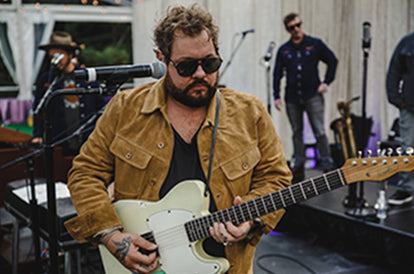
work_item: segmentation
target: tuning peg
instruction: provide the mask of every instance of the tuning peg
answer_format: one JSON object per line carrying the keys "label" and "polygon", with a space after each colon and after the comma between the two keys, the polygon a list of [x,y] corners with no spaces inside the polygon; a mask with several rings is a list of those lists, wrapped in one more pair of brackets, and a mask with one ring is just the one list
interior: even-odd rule
{"label": "tuning peg", "polygon": [[403,148],[399,147],[395,149],[397,150],[396,151],[399,157],[400,156],[402,155],[402,149]]}
{"label": "tuning peg", "polygon": [[410,155],[414,153],[414,149],[412,147],[408,147],[406,149],[406,153],[410,156],[412,156]]}
{"label": "tuning peg", "polygon": [[393,152],[393,149],[392,148],[388,148],[387,150],[387,154],[389,158],[392,154]]}
{"label": "tuning peg", "polygon": [[378,149],[377,152],[377,157],[385,157],[386,155],[386,149]]}
{"label": "tuning peg", "polygon": [[358,151],[358,157],[359,159],[362,158],[362,151]]}
{"label": "tuning peg", "polygon": [[369,148],[367,151],[367,154],[368,158],[371,158],[372,152]]}

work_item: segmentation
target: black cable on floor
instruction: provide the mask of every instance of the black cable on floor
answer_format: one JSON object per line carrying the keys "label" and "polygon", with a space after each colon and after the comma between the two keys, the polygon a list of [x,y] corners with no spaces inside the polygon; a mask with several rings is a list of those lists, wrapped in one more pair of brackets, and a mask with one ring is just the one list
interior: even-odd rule
{"label": "black cable on floor", "polygon": [[258,267],[264,271],[270,274],[276,274],[276,272],[272,272],[270,271],[260,263],[260,259],[261,260],[268,257],[278,257],[286,259],[292,261],[301,266],[309,272],[309,273],[316,274],[316,272],[314,271],[309,267],[298,260],[292,257],[280,254],[269,254],[265,255],[262,255],[257,258],[256,262]]}

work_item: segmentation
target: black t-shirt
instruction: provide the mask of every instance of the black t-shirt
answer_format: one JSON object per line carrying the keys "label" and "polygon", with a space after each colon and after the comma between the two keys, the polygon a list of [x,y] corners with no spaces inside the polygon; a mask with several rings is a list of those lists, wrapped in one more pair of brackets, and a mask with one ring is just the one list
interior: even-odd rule
{"label": "black t-shirt", "polygon": [[[185,142],[173,127],[175,137],[173,154],[169,170],[166,178],[160,190],[159,197],[162,198],[176,185],[181,182],[188,179],[197,179],[206,182],[206,179],[202,170],[197,145],[197,139],[198,131],[189,143]],[[213,238],[209,237],[203,243],[204,248],[207,253],[213,256],[225,257],[224,247],[216,242]],[[209,211],[214,213],[217,209],[214,200],[210,194],[210,202]]]}

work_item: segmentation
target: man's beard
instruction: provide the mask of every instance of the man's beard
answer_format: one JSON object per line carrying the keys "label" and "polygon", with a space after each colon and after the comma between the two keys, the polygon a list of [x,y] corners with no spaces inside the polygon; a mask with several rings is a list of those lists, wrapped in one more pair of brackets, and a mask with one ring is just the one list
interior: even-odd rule
{"label": "man's beard", "polygon": [[[177,101],[188,107],[195,108],[206,106],[209,104],[215,93],[218,86],[218,78],[213,87],[205,81],[201,79],[195,79],[194,82],[189,85],[184,89],[181,89],[175,86],[169,74],[167,73],[165,84],[166,93],[171,96]],[[194,97],[189,94],[190,90],[195,86],[200,84],[206,86],[208,90],[207,94],[203,96]]]}

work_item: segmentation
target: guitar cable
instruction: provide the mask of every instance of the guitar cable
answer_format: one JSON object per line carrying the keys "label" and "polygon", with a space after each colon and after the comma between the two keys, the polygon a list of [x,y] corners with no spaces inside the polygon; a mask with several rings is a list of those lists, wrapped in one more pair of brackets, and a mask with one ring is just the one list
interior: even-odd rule
{"label": "guitar cable", "polygon": [[263,259],[270,257],[277,257],[292,261],[301,266],[309,272],[309,273],[316,274],[316,272],[309,267],[293,257],[274,253],[276,254],[271,254],[263,255],[259,256],[256,261],[258,267],[267,273],[271,274],[275,274],[278,272],[273,272],[271,271],[263,265],[260,261]]}

